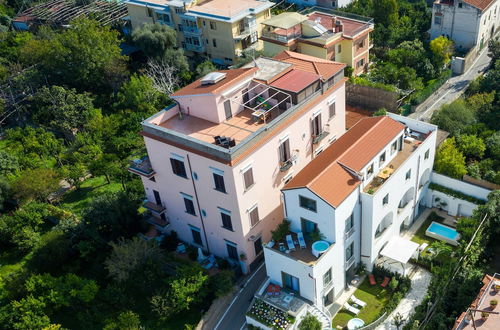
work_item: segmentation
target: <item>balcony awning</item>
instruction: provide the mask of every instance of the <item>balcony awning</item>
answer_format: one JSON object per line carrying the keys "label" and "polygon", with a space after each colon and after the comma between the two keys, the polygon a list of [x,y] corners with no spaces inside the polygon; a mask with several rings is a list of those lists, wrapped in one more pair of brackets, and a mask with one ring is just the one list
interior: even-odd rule
{"label": "balcony awning", "polygon": [[380,253],[382,256],[399,262],[403,264],[406,264],[417,250],[419,246],[419,244],[403,238],[398,236],[391,238],[387,244]]}

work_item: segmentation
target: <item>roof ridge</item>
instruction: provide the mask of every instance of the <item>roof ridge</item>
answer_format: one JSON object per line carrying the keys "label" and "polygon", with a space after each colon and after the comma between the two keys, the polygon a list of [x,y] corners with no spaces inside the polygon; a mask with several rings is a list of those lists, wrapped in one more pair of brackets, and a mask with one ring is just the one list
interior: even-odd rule
{"label": "roof ridge", "polygon": [[[333,160],[331,162],[328,166],[324,166],[326,167],[313,178],[310,182],[305,186],[308,187],[318,180],[322,175],[324,173],[328,170],[330,169],[333,164],[338,163],[346,172],[347,170],[343,168],[344,166],[349,168],[351,167],[338,161],[348,152],[355,146],[359,143],[359,141],[377,126],[382,121],[385,116],[380,116],[383,118],[379,120],[371,127],[358,139],[337,157]],[[368,120],[371,118],[365,118],[360,121]],[[352,170],[354,172],[358,172],[353,169]]]}
{"label": "roof ridge", "polygon": [[312,61],[313,66],[317,74],[320,75],[321,78],[323,78],[320,73],[318,68],[316,64],[316,62]]}

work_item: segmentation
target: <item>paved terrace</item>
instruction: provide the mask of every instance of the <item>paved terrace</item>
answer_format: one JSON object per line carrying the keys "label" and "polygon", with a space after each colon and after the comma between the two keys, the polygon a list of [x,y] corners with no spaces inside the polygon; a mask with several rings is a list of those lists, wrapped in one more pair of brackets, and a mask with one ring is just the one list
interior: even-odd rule
{"label": "paved terrace", "polygon": [[[312,253],[312,247],[313,241],[304,236],[306,247],[301,249],[296,234],[290,231],[295,246],[295,250],[289,250],[287,244],[286,239],[274,243],[274,244],[271,248],[268,243],[267,248],[270,248],[279,253],[284,254],[296,260],[302,261],[304,263],[308,265],[313,265],[317,263],[323,255],[327,254],[330,249],[334,246],[334,244],[330,244],[327,250],[317,257]],[[281,243],[284,248],[284,252],[280,250],[280,247]]]}
{"label": "paved terrace", "polygon": [[[162,123],[159,126],[178,132],[199,140],[209,143],[215,144],[214,136],[225,136],[235,139],[237,144],[266,124],[262,121],[255,121],[252,117],[252,110],[245,109],[222,123],[215,123],[207,120],[192,116],[184,115],[182,120],[177,115]],[[277,109],[270,110],[270,115],[266,121],[269,122],[280,115],[283,111]]]}
{"label": "paved terrace", "polygon": [[[482,290],[481,289],[482,294],[476,304],[474,308],[480,310],[489,311],[500,312],[500,308],[492,309],[490,306],[490,300],[495,299],[500,303],[500,291],[494,290],[495,284],[500,285],[500,274],[496,274],[493,276],[486,276],[488,280]],[[496,330],[500,329],[500,314],[495,314],[491,313],[486,320],[483,320],[481,316],[481,312],[472,312],[473,317],[473,321],[466,324],[463,321],[458,328],[459,329],[472,330],[470,329],[491,330]],[[470,313],[468,317],[466,312],[465,318],[470,317]]]}

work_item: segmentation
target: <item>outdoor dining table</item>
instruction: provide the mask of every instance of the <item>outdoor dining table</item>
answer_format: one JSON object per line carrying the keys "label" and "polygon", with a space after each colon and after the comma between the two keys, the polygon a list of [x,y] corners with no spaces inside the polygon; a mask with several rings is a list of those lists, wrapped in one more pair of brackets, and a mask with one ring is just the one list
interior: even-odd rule
{"label": "outdoor dining table", "polygon": [[389,167],[385,167],[377,176],[380,178],[385,179],[389,178],[392,173],[394,172],[394,169]]}

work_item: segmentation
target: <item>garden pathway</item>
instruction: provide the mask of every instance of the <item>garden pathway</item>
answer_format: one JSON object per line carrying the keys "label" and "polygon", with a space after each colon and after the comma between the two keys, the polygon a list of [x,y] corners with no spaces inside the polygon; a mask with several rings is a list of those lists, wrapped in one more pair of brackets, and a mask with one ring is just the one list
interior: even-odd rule
{"label": "garden pathway", "polygon": [[394,320],[394,316],[399,313],[404,321],[405,325],[407,321],[410,318],[416,307],[421,304],[427,292],[428,287],[431,279],[431,275],[428,271],[423,269],[419,267],[417,271],[414,274],[411,279],[411,288],[407,295],[402,299],[400,303],[397,307],[389,316],[384,322],[383,324],[376,328],[376,330],[390,330],[397,329],[393,322]]}

